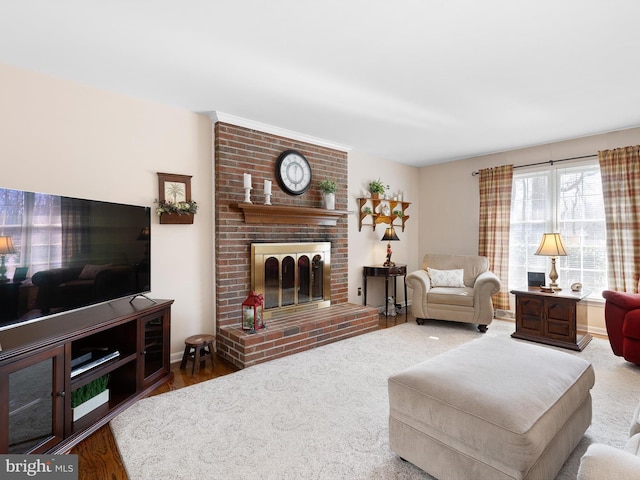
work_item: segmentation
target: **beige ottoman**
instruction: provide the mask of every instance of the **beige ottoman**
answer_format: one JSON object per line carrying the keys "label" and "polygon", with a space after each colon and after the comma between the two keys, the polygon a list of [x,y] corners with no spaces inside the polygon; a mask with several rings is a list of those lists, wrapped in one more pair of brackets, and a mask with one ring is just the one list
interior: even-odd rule
{"label": "beige ottoman", "polygon": [[591,390],[595,379],[593,369],[589,362],[570,354],[508,338],[484,337],[438,356],[390,377],[388,382],[390,409],[389,427],[390,447],[395,453],[439,479],[489,479],[553,479],[576,446],[591,422]]}

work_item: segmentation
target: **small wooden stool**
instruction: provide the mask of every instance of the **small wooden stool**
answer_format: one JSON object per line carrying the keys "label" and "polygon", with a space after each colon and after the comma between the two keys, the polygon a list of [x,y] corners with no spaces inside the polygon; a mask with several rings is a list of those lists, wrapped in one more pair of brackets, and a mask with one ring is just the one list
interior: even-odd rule
{"label": "small wooden stool", "polygon": [[213,369],[214,363],[213,357],[214,353],[214,348],[213,343],[215,339],[215,335],[203,334],[188,337],[185,341],[185,348],[180,367],[182,369],[186,368],[188,360],[193,360],[192,370],[192,374],[199,372],[201,362],[204,362],[206,367],[206,359],[209,358]]}

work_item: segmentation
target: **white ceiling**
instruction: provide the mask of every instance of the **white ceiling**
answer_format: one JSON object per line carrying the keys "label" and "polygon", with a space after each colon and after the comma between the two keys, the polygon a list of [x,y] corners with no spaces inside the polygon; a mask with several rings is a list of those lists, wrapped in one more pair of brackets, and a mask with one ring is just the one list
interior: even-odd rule
{"label": "white ceiling", "polygon": [[199,112],[215,111],[314,136],[382,158],[419,166],[516,148],[640,126],[640,0],[99,0],[0,0],[0,62]]}

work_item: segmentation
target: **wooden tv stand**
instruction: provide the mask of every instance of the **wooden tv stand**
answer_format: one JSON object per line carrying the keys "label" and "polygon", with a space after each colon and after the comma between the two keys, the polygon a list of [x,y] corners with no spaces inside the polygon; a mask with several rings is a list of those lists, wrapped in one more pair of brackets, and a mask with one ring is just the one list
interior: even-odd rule
{"label": "wooden tv stand", "polygon": [[[66,453],[74,446],[136,401],[170,378],[170,329],[172,300],[152,300],[142,297],[132,299],[126,298],[47,318],[0,332],[0,453]],[[104,375],[108,375],[108,402],[74,421],[71,400],[73,391]],[[116,351],[117,355],[110,360],[79,373],[77,361],[91,351],[101,360]]]}

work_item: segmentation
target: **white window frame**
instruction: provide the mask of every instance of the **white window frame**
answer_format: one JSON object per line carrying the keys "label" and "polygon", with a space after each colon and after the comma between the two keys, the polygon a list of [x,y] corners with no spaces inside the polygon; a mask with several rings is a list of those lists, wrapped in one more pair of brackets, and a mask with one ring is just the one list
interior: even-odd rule
{"label": "white window frame", "polygon": [[[514,171],[510,241],[509,290],[519,288],[527,285],[526,271],[544,272],[547,283],[549,283],[548,275],[551,268],[551,258],[534,255],[543,233],[560,232],[570,256],[556,258],[556,268],[559,274],[559,285],[565,289],[575,282],[583,283],[589,292],[588,300],[602,301],[602,289],[607,289],[606,238],[606,229],[603,205],[589,212],[597,214],[592,218],[601,226],[594,230],[594,238],[587,242],[581,237],[575,237],[563,232],[563,225],[571,222],[560,219],[559,190],[558,184],[562,172],[595,167],[599,173],[598,159],[578,162],[559,162],[553,165],[548,165],[524,168],[520,171]],[[521,221],[517,218],[515,202],[521,201],[516,194],[518,179],[535,176],[547,176],[549,195],[544,197],[547,201],[544,217],[537,221],[532,219]],[[526,241],[522,240],[522,231],[514,233],[518,225],[534,225],[525,236]],[[588,253],[593,257],[594,268],[587,268],[585,260]],[[524,263],[518,260],[517,255],[524,256]],[[580,261],[577,269],[574,264],[577,257]],[[593,278],[603,279],[602,282],[590,280]],[[575,223],[581,223],[580,218]]]}
{"label": "white window frame", "polygon": [[[23,192],[23,207],[21,219],[21,224],[10,224],[5,216],[0,217],[0,233],[6,235],[16,231],[20,231],[19,236],[14,234],[14,245],[18,253],[6,256],[7,277],[12,278],[17,266],[29,266],[29,277],[38,271],[45,270],[61,266],[61,245],[60,241],[53,243],[52,238],[61,236],[48,234],[44,243],[36,243],[43,235],[35,236],[32,227],[34,223],[34,216],[36,195],[45,196],[45,194],[38,194],[31,192]],[[53,212],[50,208],[46,221],[37,224],[34,228],[51,232],[61,230],[60,210]],[[34,260],[34,248],[40,252],[41,258]],[[44,251],[45,255],[41,256]]]}

